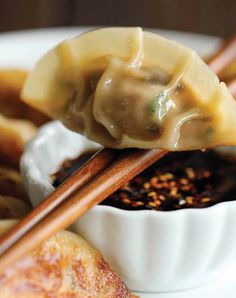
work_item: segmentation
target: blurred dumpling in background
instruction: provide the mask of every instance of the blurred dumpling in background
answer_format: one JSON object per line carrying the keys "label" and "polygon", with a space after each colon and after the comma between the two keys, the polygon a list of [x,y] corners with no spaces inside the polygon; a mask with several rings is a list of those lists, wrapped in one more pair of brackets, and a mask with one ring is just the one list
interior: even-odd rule
{"label": "blurred dumpling in background", "polygon": [[49,118],[22,102],[20,98],[21,89],[28,73],[27,71],[18,69],[0,69],[0,153],[0,219],[4,219],[21,218],[29,212],[31,208],[22,184],[19,169],[19,162],[24,149],[25,144],[34,136],[37,131],[37,126],[43,124],[49,120]]}
{"label": "blurred dumpling in background", "polygon": [[27,71],[19,69],[0,69],[0,144],[1,142],[0,151],[0,164],[8,165],[12,167],[18,167],[20,158],[26,143],[33,137],[37,130],[37,127],[45,123],[50,120],[48,117],[21,101],[20,96],[21,90],[28,73]]}
{"label": "blurred dumpling in background", "polygon": [[[104,260],[101,254],[93,248],[79,236],[69,231],[62,231],[47,241],[40,247],[14,264],[4,272],[0,274],[0,286],[1,298],[41,298],[46,297],[69,298],[129,298],[133,296],[119,277]],[[37,131],[37,127],[49,120],[49,118],[20,101],[20,93],[22,85],[28,73],[22,70],[0,70],[0,140],[1,144],[0,149],[0,234],[2,234],[12,226],[17,223],[17,219],[24,217],[31,209],[26,195],[22,185],[19,170],[19,163],[25,144],[34,136]]]}
{"label": "blurred dumpling in background", "polygon": [[19,198],[25,201],[28,201],[24,188],[22,184],[21,177],[19,171],[8,166],[9,167],[0,166],[0,191],[1,195],[7,196],[11,196]]}
{"label": "blurred dumpling in background", "polygon": [[35,135],[36,131],[36,127],[34,124],[27,120],[15,119],[11,119],[4,116],[0,115],[0,144],[1,142],[0,151],[0,163],[4,165],[9,165],[14,167],[18,167],[21,155],[22,155],[25,144]]}
{"label": "blurred dumpling in background", "polygon": [[0,220],[0,237],[3,234],[17,223],[17,220],[14,220],[10,219],[8,220]]}
{"label": "blurred dumpling in background", "polygon": [[31,209],[30,205],[20,199],[16,198],[17,197],[1,196],[0,194],[0,219],[16,219],[23,218]]}
{"label": "blurred dumpling in background", "polygon": [[[69,231],[62,231],[47,241],[39,248],[33,251],[30,255],[26,256],[13,265],[3,273],[0,274],[0,286],[1,298],[35,298],[52,297],[63,298],[67,297],[74,298],[129,298],[133,297],[125,285],[117,275],[104,260],[101,254],[93,248],[79,236]],[[2,221],[0,223],[0,231],[6,229],[7,224]],[[12,221],[8,222],[12,225]]]}
{"label": "blurred dumpling in background", "polygon": [[21,102],[20,96],[21,90],[28,73],[26,70],[20,69],[0,69],[0,114],[4,115],[4,116],[12,118],[23,119],[29,120],[37,126],[39,126],[49,121],[50,119],[42,113],[26,104],[22,100]]}

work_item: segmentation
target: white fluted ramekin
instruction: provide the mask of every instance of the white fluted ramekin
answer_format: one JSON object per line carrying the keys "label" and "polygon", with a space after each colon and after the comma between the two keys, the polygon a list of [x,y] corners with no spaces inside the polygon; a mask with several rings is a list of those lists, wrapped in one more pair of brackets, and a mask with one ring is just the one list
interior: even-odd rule
{"label": "white fluted ramekin", "polygon": [[[236,201],[228,201],[208,208],[198,209],[187,209],[167,212],[153,211],[127,211],[108,206],[97,206],[72,225],[72,229],[81,235],[94,246],[101,251],[105,258],[120,275],[131,289],[137,291],[171,291],[189,288],[205,283],[219,275],[236,255]],[[65,159],[74,158],[86,149],[99,148],[99,146],[74,133],[67,130],[59,122],[52,122],[41,129],[36,137],[27,146],[21,162],[21,170],[25,186],[33,204],[37,203],[44,199],[46,195],[53,191],[49,175],[56,171]]]}

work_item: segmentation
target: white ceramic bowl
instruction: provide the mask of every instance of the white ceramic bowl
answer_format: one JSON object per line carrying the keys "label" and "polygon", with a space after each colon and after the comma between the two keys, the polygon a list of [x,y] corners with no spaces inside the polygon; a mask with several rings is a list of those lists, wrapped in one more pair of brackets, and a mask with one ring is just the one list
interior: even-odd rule
{"label": "white ceramic bowl", "polygon": [[[189,288],[205,283],[219,275],[236,254],[236,201],[231,201],[218,204],[212,207],[201,209],[187,209],[167,212],[151,211],[127,211],[107,206],[97,206],[72,225],[72,229],[81,235],[93,245],[101,251],[105,258],[121,276],[131,289],[137,291],[171,291]],[[84,149],[99,148],[99,145],[92,143],[81,136],[69,131],[57,122],[52,122],[43,127],[35,138],[27,146],[21,162],[22,174],[25,186],[34,205],[44,199],[46,195],[53,191],[50,179],[50,174],[54,173],[65,159],[77,157]]]}

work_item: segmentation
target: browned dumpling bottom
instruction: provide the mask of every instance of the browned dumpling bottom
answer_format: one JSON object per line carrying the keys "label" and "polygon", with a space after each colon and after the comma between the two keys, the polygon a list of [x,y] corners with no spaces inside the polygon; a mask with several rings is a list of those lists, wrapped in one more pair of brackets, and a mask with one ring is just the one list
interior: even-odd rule
{"label": "browned dumpling bottom", "polygon": [[43,297],[72,298],[89,298],[93,297],[100,298],[127,298],[132,296],[128,289],[115,272],[109,266],[104,260],[100,253],[86,243],[82,238],[71,232],[64,231],[59,233],[46,242],[39,248],[29,255],[23,258],[0,275],[0,286],[1,298],[39,298]]}

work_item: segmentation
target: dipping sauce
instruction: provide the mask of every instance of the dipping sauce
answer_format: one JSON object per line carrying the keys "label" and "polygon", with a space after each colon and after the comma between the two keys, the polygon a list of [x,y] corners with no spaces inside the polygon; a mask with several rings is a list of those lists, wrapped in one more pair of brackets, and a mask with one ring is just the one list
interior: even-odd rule
{"label": "dipping sauce", "polygon": [[66,160],[61,166],[59,171],[52,175],[51,176],[53,182],[53,186],[56,188],[57,187],[61,184],[71,175],[78,169],[87,161],[89,160],[96,151],[92,150],[91,151],[87,151],[81,154],[78,158],[71,160]]}
{"label": "dipping sauce", "polygon": [[[232,156],[220,154],[212,150],[204,152],[196,151],[170,153],[130,181],[114,193],[100,204],[107,205],[127,210],[153,210],[168,211],[187,208],[202,208],[211,206],[221,202],[232,200],[236,199],[236,158]],[[74,160],[66,161],[58,172],[52,176],[54,188],[58,186],[76,170],[84,162],[89,159],[94,152],[86,152],[78,158]]]}

